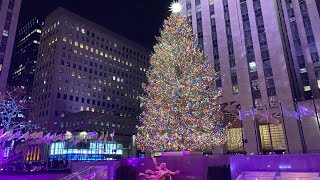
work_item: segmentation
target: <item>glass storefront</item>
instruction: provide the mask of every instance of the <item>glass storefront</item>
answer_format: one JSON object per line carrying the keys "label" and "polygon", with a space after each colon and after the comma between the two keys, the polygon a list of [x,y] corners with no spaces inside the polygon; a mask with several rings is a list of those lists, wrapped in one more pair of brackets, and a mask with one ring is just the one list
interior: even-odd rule
{"label": "glass storefront", "polygon": [[51,144],[50,147],[49,156],[50,154],[50,159],[55,160],[60,160],[83,161],[94,161],[109,160],[116,159],[121,157],[123,153],[123,145],[117,143],[113,141],[108,141],[107,143],[103,143],[99,142],[100,143],[90,142],[81,142],[75,145],[70,142],[56,142]]}

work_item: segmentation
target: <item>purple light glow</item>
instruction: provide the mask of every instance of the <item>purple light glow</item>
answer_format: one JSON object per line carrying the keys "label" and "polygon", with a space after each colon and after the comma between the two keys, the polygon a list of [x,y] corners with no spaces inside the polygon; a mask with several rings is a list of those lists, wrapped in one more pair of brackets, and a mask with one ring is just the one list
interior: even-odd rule
{"label": "purple light glow", "polygon": [[320,172],[320,154],[294,154],[290,155],[268,155],[262,156],[264,155],[256,156],[230,156],[230,167],[231,171],[232,179],[236,179],[242,172],[247,171],[259,171],[292,172]]}

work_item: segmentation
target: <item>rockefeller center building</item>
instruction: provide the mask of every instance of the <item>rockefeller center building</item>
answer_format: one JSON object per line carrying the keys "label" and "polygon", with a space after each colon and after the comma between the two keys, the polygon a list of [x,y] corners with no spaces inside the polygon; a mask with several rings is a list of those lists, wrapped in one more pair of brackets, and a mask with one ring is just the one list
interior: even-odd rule
{"label": "rockefeller center building", "polygon": [[32,97],[35,104],[31,112],[36,116],[37,124],[50,130],[59,131],[107,131],[112,132],[114,129],[116,136],[120,132],[125,134],[131,137],[137,124],[140,113],[140,106],[139,95],[143,93],[142,84],[148,82],[145,73],[148,67],[149,51],[145,48],[111,31],[73,13],[63,8],[58,8],[49,15],[45,21],[45,25],[41,34],[40,42],[33,86],[33,93]]}
{"label": "rockefeller center building", "polygon": [[320,34],[319,3],[314,0],[277,0],[273,1],[267,0],[180,0],[182,7],[182,14],[189,20],[193,28],[193,32],[197,36],[199,45],[204,51],[217,74],[216,87],[222,89],[221,101],[228,108],[232,106],[240,109],[229,116],[237,118],[233,128],[229,130],[229,139],[225,149],[229,152],[263,153],[274,152],[306,153],[320,152],[319,133],[319,121],[318,112],[320,92],[320,60],[319,56],[320,44]]}

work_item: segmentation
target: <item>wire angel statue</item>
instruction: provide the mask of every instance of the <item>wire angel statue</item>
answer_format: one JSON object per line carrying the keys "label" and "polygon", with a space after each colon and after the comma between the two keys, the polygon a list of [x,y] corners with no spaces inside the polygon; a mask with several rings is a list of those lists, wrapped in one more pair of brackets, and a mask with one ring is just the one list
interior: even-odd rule
{"label": "wire angel statue", "polygon": [[178,170],[174,172],[170,171],[166,166],[166,163],[161,163],[158,167],[156,158],[152,158],[154,164],[156,169],[157,170],[153,171],[149,169],[146,170],[145,173],[140,173],[139,176],[143,176],[143,179],[146,180],[146,179],[151,180],[166,180],[166,178],[169,178],[169,180],[173,180],[172,179],[171,175],[175,175],[180,173],[180,171]]}

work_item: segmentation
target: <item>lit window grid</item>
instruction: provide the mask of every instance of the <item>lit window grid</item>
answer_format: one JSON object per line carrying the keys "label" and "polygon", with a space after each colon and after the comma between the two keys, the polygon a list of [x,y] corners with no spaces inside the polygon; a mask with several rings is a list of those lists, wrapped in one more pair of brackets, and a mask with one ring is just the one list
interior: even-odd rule
{"label": "lit window grid", "polygon": [[[122,144],[118,144],[114,142],[107,142],[106,144],[102,143],[94,143],[90,142],[89,149],[84,149],[74,148],[68,147],[70,148],[65,148],[66,146],[66,142],[55,142],[50,145],[50,156],[56,155],[60,155],[79,154],[101,154],[118,155],[122,155],[123,151]],[[71,146],[72,141],[67,144],[69,145],[67,146]]]}
{"label": "lit window grid", "polygon": [[[283,129],[281,124],[277,125],[270,124],[270,129],[272,141],[273,149],[276,150],[284,150],[286,149],[284,133],[283,134]],[[269,134],[268,125],[259,125],[260,135],[261,144],[263,149],[266,150],[270,150],[271,148],[270,138]]]}

